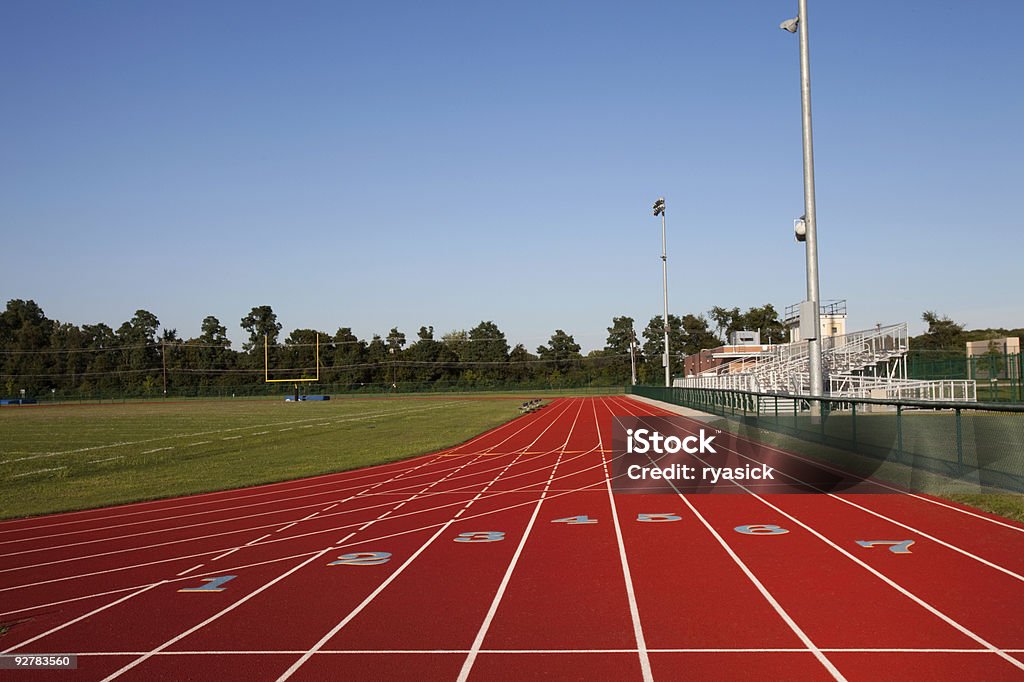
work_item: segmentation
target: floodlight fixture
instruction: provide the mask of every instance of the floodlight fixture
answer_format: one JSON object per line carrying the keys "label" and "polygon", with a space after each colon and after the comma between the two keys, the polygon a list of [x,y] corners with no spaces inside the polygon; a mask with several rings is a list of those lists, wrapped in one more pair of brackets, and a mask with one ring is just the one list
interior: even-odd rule
{"label": "floodlight fixture", "polygon": [[653,205],[653,215],[657,217],[663,215],[665,212],[665,198],[659,198]]}
{"label": "floodlight fixture", "polygon": [[796,33],[798,29],[799,25],[799,16],[785,21],[781,23],[779,27],[784,30],[790,33]]}
{"label": "floodlight fixture", "polygon": [[806,216],[802,216],[799,218],[794,220],[794,229],[795,237],[797,242],[806,242]]}

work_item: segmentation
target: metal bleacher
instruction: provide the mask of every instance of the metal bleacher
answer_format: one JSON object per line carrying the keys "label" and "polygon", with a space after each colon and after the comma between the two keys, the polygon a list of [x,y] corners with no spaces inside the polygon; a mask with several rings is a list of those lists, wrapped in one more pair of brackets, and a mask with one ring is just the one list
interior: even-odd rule
{"label": "metal bleacher", "polygon": [[[976,401],[976,389],[974,380],[923,381],[906,379],[906,354],[909,348],[907,323],[900,323],[821,339],[823,371],[830,396],[860,398]],[[801,396],[810,394],[808,341],[775,345],[754,356],[734,359],[698,375],[674,380],[675,387],[711,388]]]}

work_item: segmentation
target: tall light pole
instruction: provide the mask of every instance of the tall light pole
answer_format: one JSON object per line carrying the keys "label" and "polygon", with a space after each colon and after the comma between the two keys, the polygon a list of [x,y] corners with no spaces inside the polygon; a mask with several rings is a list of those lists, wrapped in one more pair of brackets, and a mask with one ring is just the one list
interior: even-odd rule
{"label": "tall light pole", "polygon": [[665,386],[670,388],[671,384],[670,355],[669,340],[670,325],[668,311],[667,266],[667,251],[665,207],[665,198],[660,198],[653,204],[653,215],[661,217],[662,227],[662,240],[663,252],[661,258],[663,262],[664,318],[664,347],[663,362],[665,370]]}
{"label": "tall light pole", "polygon": [[799,33],[803,157],[804,213],[806,252],[807,292],[808,309],[814,325],[805,325],[813,330],[813,338],[808,339],[810,393],[813,397],[824,395],[820,330],[820,305],[814,177],[808,35],[807,0],[798,0],[798,16],[780,24],[780,28],[791,33]]}

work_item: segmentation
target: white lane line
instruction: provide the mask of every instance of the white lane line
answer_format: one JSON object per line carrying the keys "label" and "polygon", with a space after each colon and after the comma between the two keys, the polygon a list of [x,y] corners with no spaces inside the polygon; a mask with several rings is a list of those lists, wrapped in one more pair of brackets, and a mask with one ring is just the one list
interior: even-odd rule
{"label": "white lane line", "polygon": [[102,682],[107,682],[114,679],[124,673],[139,665],[157,653],[166,649],[182,639],[245,603],[302,568],[323,556],[333,548],[328,547],[317,553],[270,581],[205,620],[174,637],[168,640],[158,647],[140,656],[105,678]]}
{"label": "white lane line", "polygon": [[[929,648],[821,648],[826,653],[863,653],[948,654],[977,654],[992,655],[990,651],[985,649]],[[637,649],[609,648],[605,649],[482,649],[479,653],[491,655],[506,654],[512,655],[635,654]],[[787,653],[811,653],[808,649],[794,647],[790,648],[682,648],[647,649],[651,653],[709,653],[714,654]],[[373,655],[413,655],[468,654],[468,649],[442,649],[420,650],[396,649],[378,650],[332,650],[322,649],[315,655],[324,656]],[[181,650],[169,651],[157,652],[156,656],[212,656],[297,655],[303,654],[305,650]],[[147,652],[133,651],[95,651],[91,652],[78,652],[77,656],[101,657],[142,655]],[[1001,649],[1007,653],[1024,653],[1024,649]]]}
{"label": "white lane line", "polygon": [[966,515],[1024,534],[1024,527],[1012,525],[1003,521],[985,516],[972,511],[949,504],[940,500],[926,497],[913,493],[907,492],[907,496]]}
{"label": "white lane line", "polygon": [[[155,564],[207,556],[222,552],[226,548],[222,547],[208,551],[185,555],[180,555],[156,561],[127,565],[98,572],[90,572],[30,583],[0,588],[0,592],[35,587],[39,585],[94,576],[101,573],[110,573],[144,567]],[[197,540],[224,535],[232,535],[242,532],[246,532],[259,529],[276,527],[276,524],[265,524],[267,525],[235,530],[215,534],[151,545],[123,550],[119,550],[80,557],[6,569],[0,569],[0,573],[11,571],[23,570],[36,567],[103,556],[142,549],[147,549],[186,542],[193,542]],[[426,514],[442,509],[460,504],[460,502],[454,502],[404,514],[391,518],[403,518]],[[338,527],[290,536],[269,542],[284,542],[329,532],[340,530]],[[397,532],[382,537],[374,538],[368,541],[376,541],[436,527],[435,525],[428,525],[410,530]],[[411,473],[417,469],[436,461],[432,459],[396,475],[392,480],[396,480]],[[498,509],[494,513],[532,504],[532,502],[521,502]],[[452,478],[461,470],[477,459],[475,458],[454,469],[446,478]],[[568,494],[587,489],[600,484],[596,483],[572,490],[567,491],[559,494]],[[506,491],[501,491],[495,494],[508,494],[519,492],[519,488]],[[478,518],[490,515],[491,511],[466,518]],[[370,507],[353,510],[355,512],[365,511],[379,505],[374,505]],[[341,501],[344,503],[362,495],[361,493]],[[596,465],[583,471],[588,471],[603,465]],[[409,501],[417,498],[419,494],[409,497]],[[538,469],[533,469],[526,473],[535,473]],[[285,558],[304,556],[304,554],[290,556]],[[510,479],[518,476],[518,474],[505,478]],[[352,524],[341,528],[350,527],[357,524]],[[581,455],[570,459],[575,459],[583,455]]]}
{"label": "white lane line", "polygon": [[6,616],[19,613],[41,609],[45,609],[64,604],[91,599],[112,594],[117,594],[145,587],[147,585],[134,585],[134,586],[85,595],[67,599],[15,609],[8,611],[0,612],[0,616]]}
{"label": "white lane line", "polygon": [[513,556],[474,640],[458,677],[458,682],[466,682],[482,647],[485,638],[512,576],[527,541],[531,533],[546,496],[571,437],[582,409],[583,402],[578,410],[550,474],[546,485],[538,500]]}
{"label": "white lane line", "polygon": [[[138,665],[149,658],[160,653],[177,642],[231,611],[263,591],[329,552],[336,550],[338,546],[331,546],[313,554],[291,569],[202,622],[171,639],[153,650],[141,654],[139,658],[126,665],[106,678],[104,682],[115,678]],[[391,481],[397,480],[434,460],[429,460],[418,466],[399,472],[392,477]],[[344,542],[356,535],[355,531],[350,533],[339,542]],[[347,502],[363,493],[359,493],[341,502]],[[259,563],[273,563],[282,559],[276,559],[271,561]],[[469,462],[462,466],[469,466]],[[363,492],[371,489],[367,488]]]}
{"label": "white lane line", "polygon": [[[1024,533],[1024,526],[1016,525],[980,514],[970,510],[959,507],[939,499],[935,499],[892,486],[882,481],[853,475],[861,480],[923,502],[942,507],[961,514],[973,517],[986,522],[997,525],[1019,533]],[[758,446],[784,455],[788,457],[812,464],[846,475],[850,475],[850,473],[822,461],[805,457],[771,445],[742,436],[737,433],[728,432],[739,441]],[[635,404],[653,407],[649,403],[632,400]],[[699,421],[691,417],[675,414],[698,424]],[[663,411],[670,411],[659,407]]]}
{"label": "white lane line", "polygon": [[45,632],[6,649],[2,653],[6,654],[14,650],[25,646],[48,636],[58,631],[75,624],[105,610],[128,600],[153,588],[166,583],[168,581],[160,581],[146,586],[134,592],[67,622],[53,628]]}
{"label": "white lane line", "polygon": [[[866,570],[889,586],[950,626],[976,642],[989,651],[999,656],[1019,669],[1024,670],[1024,662],[1014,658],[913,593],[875,569],[808,525],[755,493],[735,480],[730,482],[735,485],[762,503],[806,530],[830,547]],[[707,466],[707,461],[694,454],[695,459]],[[682,494],[678,495],[692,508],[688,500]]]}
{"label": "white lane line", "polygon": [[[707,520],[676,487],[674,481],[668,481],[675,491],[677,495],[715,539],[782,619],[832,676],[837,681],[845,679],[832,662],[823,654],[821,650],[799,626],[746,564],[740,558],[732,548]],[[611,488],[609,483],[609,495],[611,495]]]}
{"label": "white lane line", "polygon": [[177,577],[181,577],[192,571],[202,567],[205,564],[201,563],[176,574]]}
{"label": "white lane line", "polygon": [[266,538],[271,537],[272,534],[266,534],[255,540],[249,542],[245,545],[246,547],[255,545],[256,544]]}
{"label": "white lane line", "polygon": [[[282,682],[290,677],[306,662],[313,656],[335,635],[360,613],[385,589],[448,528],[457,521],[457,514],[442,525],[438,529],[425,543],[343,619],[326,633],[316,644],[306,652],[278,678],[278,682]],[[521,459],[522,453],[511,461],[485,486],[483,490],[465,504],[463,509],[469,508],[487,490],[499,480],[507,470]],[[457,471],[480,459],[479,455],[457,469]],[[540,438],[554,423],[554,421],[538,435],[534,442]],[[427,487],[428,489],[440,482],[440,480]],[[344,541],[340,541],[338,545],[343,545]],[[445,478],[453,476],[454,472]]]}
{"label": "white lane line", "polygon": [[[823,542],[872,574],[876,577],[944,622],[975,641],[990,651],[999,655],[1019,669],[1024,670],[1024,662],[1004,653],[1000,649],[924,600],[875,569],[811,527],[750,490],[736,481],[730,481],[764,504],[802,527]],[[693,456],[706,465],[700,456]]]}
{"label": "white lane line", "polygon": [[[119,567],[95,572],[90,572],[19,585],[8,587],[0,588],[0,592],[11,590],[16,590],[34,587],[45,584],[90,577],[97,575],[111,573],[145,567],[152,565],[177,561],[185,559],[203,557],[222,552],[224,548],[219,548],[210,551],[187,555],[182,555],[164,559]],[[437,461],[437,457],[426,460],[415,467],[401,471],[389,480],[392,481],[405,477],[413,477],[413,472],[419,469],[427,466]],[[426,526],[398,532],[386,535],[382,537],[374,538],[368,541],[375,541],[430,529],[437,526],[432,524]],[[468,519],[484,517],[491,515],[491,514],[532,504],[532,502],[524,502],[511,505],[495,510],[467,517]],[[285,560],[307,556],[307,554],[303,553],[301,554],[291,555],[276,559],[237,567],[239,570]],[[459,502],[455,502],[428,509],[401,515],[403,517],[423,514],[459,504]],[[273,540],[270,542],[276,542],[287,541],[319,534],[325,532],[333,532],[339,529],[328,529],[299,535],[279,540]],[[477,457],[462,464],[451,471],[445,478],[454,478],[460,471],[476,461],[480,457]],[[342,501],[344,503],[361,495],[366,494],[369,490],[389,481],[384,481],[366,489],[359,494],[348,498]],[[588,488],[599,484],[592,484],[575,490],[571,490],[563,494],[567,494]],[[227,535],[254,529],[250,528],[237,531],[231,531],[227,533],[216,534],[218,535]],[[105,556],[111,554],[117,553],[124,550],[118,550],[118,552],[110,552],[90,556]],[[22,566],[15,569],[4,569],[0,571],[9,570],[22,570],[29,567]],[[567,409],[558,414],[556,418],[569,410]],[[419,496],[419,494],[409,498],[410,501]],[[62,560],[57,562],[49,562],[52,563],[61,563],[68,560]],[[503,471],[508,469],[508,464],[501,470]],[[178,541],[160,544],[174,544]],[[274,527],[272,523],[264,527]],[[436,480],[429,488],[438,483]],[[185,541],[192,541],[196,538],[192,538]],[[550,428],[550,424],[542,434]],[[154,545],[149,547],[161,546],[159,545]],[[230,569],[218,569],[221,570],[232,570]],[[530,471],[531,473],[540,469]],[[513,478],[516,476],[510,476],[509,478]],[[525,430],[525,427],[519,430]],[[507,492],[516,492],[514,490]]]}
{"label": "white lane line", "polygon": [[[1001,572],[1019,581],[1024,582],[1024,576],[953,544],[940,539],[926,532],[899,521],[887,515],[875,511],[842,496],[825,491],[801,480],[776,468],[777,473],[791,480],[806,486],[842,503],[860,510],[925,538],[991,568]],[[759,460],[727,446],[721,444],[720,449],[734,454],[751,462],[762,464]],[[842,471],[829,465],[793,455],[796,459],[834,471]],[[743,438],[745,442],[751,442]]]}
{"label": "white lane line", "polygon": [[605,476],[605,482],[612,516],[627,595],[632,623],[638,651],[643,679],[647,682],[654,681],[647,649],[628,560],[625,549],[623,536],[611,484],[611,477],[607,465],[607,455],[603,451],[601,455]]}
{"label": "white lane line", "polygon": [[[899,521],[884,514],[875,511],[842,496],[824,491],[811,484],[806,483],[782,471],[776,469],[777,473],[791,480],[801,484],[842,503],[860,510],[887,522],[902,528],[929,540],[991,568],[1001,572],[1019,581],[1024,582],[1024,576],[955,545],[940,539],[926,532]],[[758,460],[726,446],[721,446],[722,450],[733,453],[746,460],[760,464]]]}

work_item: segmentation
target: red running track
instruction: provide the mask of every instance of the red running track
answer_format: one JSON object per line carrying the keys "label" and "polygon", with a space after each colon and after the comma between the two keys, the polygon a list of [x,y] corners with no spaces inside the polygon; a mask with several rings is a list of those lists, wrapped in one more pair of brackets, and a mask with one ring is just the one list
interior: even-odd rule
{"label": "red running track", "polygon": [[[248,489],[2,523],[0,527],[0,621],[10,628],[0,639],[3,653],[75,653],[77,671],[18,672],[18,678],[114,679],[323,680],[364,676],[374,679],[594,679],[981,680],[1024,679],[1024,526],[938,500],[913,495],[716,495],[612,494],[611,417],[670,414],[647,403],[621,398],[562,399],[448,451],[372,468]],[[858,544],[866,540],[913,541],[907,554]],[[749,443],[737,438],[724,445],[734,458],[752,458]],[[776,526],[786,533],[750,535],[735,529],[753,524]]]}

